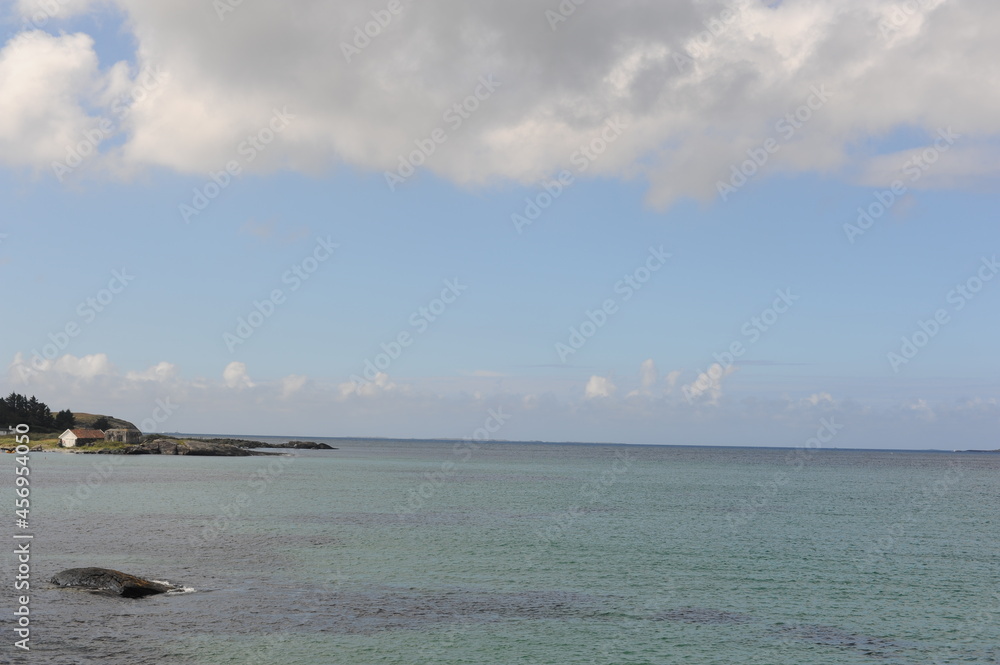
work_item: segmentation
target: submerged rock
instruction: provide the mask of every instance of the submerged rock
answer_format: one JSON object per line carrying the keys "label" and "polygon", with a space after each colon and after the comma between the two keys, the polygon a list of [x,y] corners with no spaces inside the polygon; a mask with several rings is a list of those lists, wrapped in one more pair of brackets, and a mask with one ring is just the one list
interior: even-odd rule
{"label": "submerged rock", "polygon": [[51,583],[61,587],[82,588],[104,591],[128,598],[136,598],[168,592],[176,588],[170,585],[154,582],[115,570],[92,567],[63,570],[51,578]]}

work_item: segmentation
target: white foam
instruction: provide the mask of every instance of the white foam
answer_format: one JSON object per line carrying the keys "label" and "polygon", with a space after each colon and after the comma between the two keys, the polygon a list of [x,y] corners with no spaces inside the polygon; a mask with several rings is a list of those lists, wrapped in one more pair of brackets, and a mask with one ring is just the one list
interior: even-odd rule
{"label": "white foam", "polygon": [[176,595],[195,592],[197,590],[191,587],[177,586],[168,581],[158,580],[151,580],[152,582],[173,587],[165,593]]}

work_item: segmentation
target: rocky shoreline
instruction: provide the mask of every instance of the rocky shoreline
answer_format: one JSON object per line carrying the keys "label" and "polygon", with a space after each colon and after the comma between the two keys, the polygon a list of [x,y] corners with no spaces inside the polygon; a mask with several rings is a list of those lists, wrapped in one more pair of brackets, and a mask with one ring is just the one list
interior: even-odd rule
{"label": "rocky shoreline", "polygon": [[230,445],[241,448],[251,449],[264,448],[287,449],[337,450],[325,443],[319,443],[312,441],[292,441],[282,444],[265,443],[263,442],[239,439],[221,438],[213,438],[211,439],[195,439],[193,440],[225,445]]}
{"label": "rocky shoreline", "polygon": [[150,440],[134,446],[88,450],[75,450],[75,454],[142,455],[180,455],[203,456],[268,456],[281,455],[282,453],[261,452],[253,448],[336,450],[326,444],[308,441],[300,442],[290,442],[283,444],[267,444],[260,442],[235,439],[184,439],[160,438]]}
{"label": "rocky shoreline", "polygon": [[[30,452],[59,452],[73,454],[133,455],[157,455],[230,456],[266,456],[281,455],[282,453],[261,452],[254,449],[263,448],[298,450],[338,450],[328,444],[311,441],[291,441],[279,444],[239,439],[216,438],[212,439],[180,439],[169,437],[158,437],[149,435],[141,444],[129,446],[101,447],[93,446],[66,448],[49,448],[38,445],[31,448]],[[14,453],[16,446],[0,446],[0,452]]]}

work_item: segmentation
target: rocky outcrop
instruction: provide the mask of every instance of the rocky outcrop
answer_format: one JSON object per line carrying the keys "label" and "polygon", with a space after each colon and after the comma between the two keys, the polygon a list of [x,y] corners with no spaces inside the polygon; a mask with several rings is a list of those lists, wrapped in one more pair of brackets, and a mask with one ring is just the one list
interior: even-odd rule
{"label": "rocky outcrop", "polygon": [[231,445],[198,440],[156,439],[136,446],[122,449],[122,454],[137,455],[157,454],[166,455],[219,456],[245,456],[266,455],[270,453],[253,451]]}
{"label": "rocky outcrop", "polygon": [[106,418],[110,425],[110,429],[122,429],[137,430],[138,428],[132,423],[115,417],[98,414],[93,414],[77,412],[73,413],[75,421],[77,427],[86,428],[92,428],[94,423],[101,418]]}
{"label": "rocky outcrop", "polygon": [[336,450],[336,448],[332,447],[327,444],[309,441],[301,441],[291,442],[281,444],[266,444],[262,447],[285,449],[301,449],[324,450]]}
{"label": "rocky outcrop", "polygon": [[167,592],[178,588],[165,584],[151,581],[118,571],[104,568],[87,567],[64,570],[51,578],[51,583],[60,587],[92,589],[106,592],[128,598],[138,598]]}
{"label": "rocky outcrop", "polygon": [[334,450],[338,449],[324,443],[320,443],[312,441],[291,441],[281,444],[267,443],[259,441],[255,441],[239,439],[217,438],[211,439],[199,439],[202,441],[213,443],[237,446],[237,447],[250,449],[261,448],[296,449]]}

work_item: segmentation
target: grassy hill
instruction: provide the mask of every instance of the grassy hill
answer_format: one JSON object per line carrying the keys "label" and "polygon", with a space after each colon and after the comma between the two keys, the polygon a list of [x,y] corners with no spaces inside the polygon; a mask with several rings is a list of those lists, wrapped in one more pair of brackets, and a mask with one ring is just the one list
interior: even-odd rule
{"label": "grassy hill", "polygon": [[92,428],[93,423],[102,417],[107,418],[111,424],[113,429],[139,429],[135,425],[130,422],[104,415],[74,412],[74,416],[77,428]]}

